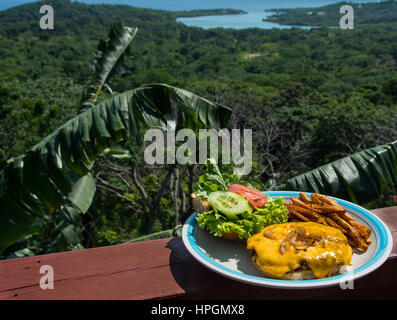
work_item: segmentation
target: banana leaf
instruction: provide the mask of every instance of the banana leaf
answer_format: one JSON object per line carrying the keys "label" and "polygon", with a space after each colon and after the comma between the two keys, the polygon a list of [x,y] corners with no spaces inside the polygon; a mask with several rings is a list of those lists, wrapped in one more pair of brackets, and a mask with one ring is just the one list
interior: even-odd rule
{"label": "banana leaf", "polygon": [[322,193],[351,201],[355,203],[363,204],[368,202],[377,198],[382,194],[389,192],[397,186],[397,139],[396,141],[362,151],[335,161],[290,179],[283,185],[278,188],[280,189]]}
{"label": "banana leaf", "polygon": [[103,86],[106,87],[111,94],[112,91],[106,82],[112,74],[124,64],[125,57],[131,54],[130,46],[136,34],[138,29],[130,27],[124,26],[120,23],[114,23],[110,28],[107,41],[102,39],[99,42],[95,59],[90,67],[91,73],[89,80],[85,87],[82,97],[82,106],[81,110],[83,110],[86,106],[95,104],[99,94]]}
{"label": "banana leaf", "polygon": [[[143,129],[153,127],[167,129],[167,121],[173,121],[182,126],[195,130],[212,127],[220,128],[225,126],[231,114],[230,109],[197,96],[185,90],[162,84],[155,84],[132,90],[116,95],[111,98],[83,111],[50,134],[25,154],[7,161],[0,170],[0,253],[24,236],[29,229],[37,220],[62,208],[67,204],[82,213],[88,210],[95,192],[95,185],[90,173],[97,158],[110,153],[113,146],[129,141],[134,141]],[[70,227],[62,233],[70,239],[71,243],[78,243]]]}

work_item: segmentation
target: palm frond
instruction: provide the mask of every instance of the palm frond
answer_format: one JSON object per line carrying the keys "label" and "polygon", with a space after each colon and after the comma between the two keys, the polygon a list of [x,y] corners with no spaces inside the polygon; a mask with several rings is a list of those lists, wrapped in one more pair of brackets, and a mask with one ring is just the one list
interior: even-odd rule
{"label": "palm frond", "polygon": [[110,153],[113,146],[129,141],[133,141],[142,129],[152,127],[167,128],[167,121],[174,121],[180,126],[185,126],[195,130],[206,127],[225,127],[232,111],[228,108],[211,102],[185,90],[162,84],[156,84],[122,93],[85,110],[61,126],[26,153],[5,163],[0,171],[0,253],[23,236],[37,220],[60,209],[66,203],[80,213],[88,210],[95,192],[95,187],[90,172],[97,158]]}
{"label": "palm frond", "polygon": [[114,71],[123,65],[125,56],[130,55],[130,45],[137,32],[137,28],[135,28],[124,26],[120,23],[116,23],[111,26],[107,40],[100,40],[95,59],[91,66],[91,75],[82,96],[82,110],[88,105],[95,105],[100,92],[103,86],[106,86],[111,93],[111,88],[107,86],[106,82]]}
{"label": "palm frond", "polygon": [[281,187],[286,190],[292,190],[321,193],[345,199],[357,203],[365,203],[377,198],[383,193],[391,190],[397,186],[397,139],[396,141],[362,151],[335,161],[290,179]]}

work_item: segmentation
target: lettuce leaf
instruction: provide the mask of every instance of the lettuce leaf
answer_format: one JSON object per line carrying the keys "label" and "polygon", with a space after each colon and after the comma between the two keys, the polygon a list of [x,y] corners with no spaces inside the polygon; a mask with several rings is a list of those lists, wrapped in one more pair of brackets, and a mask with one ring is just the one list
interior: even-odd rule
{"label": "lettuce leaf", "polygon": [[200,199],[207,199],[209,194],[213,192],[220,191],[226,191],[231,184],[238,183],[240,179],[240,177],[233,174],[221,173],[219,167],[214,159],[207,159],[206,166],[206,173],[200,176],[198,182],[195,186],[195,190],[196,196]]}
{"label": "lettuce leaf", "polygon": [[237,233],[240,238],[244,240],[261,231],[265,227],[272,224],[284,223],[288,221],[288,208],[283,205],[283,198],[278,198],[274,200],[269,200],[265,206],[252,213],[244,212],[238,220],[230,220],[215,209],[199,214],[196,219],[200,228],[205,229],[215,236],[221,237],[223,232],[228,233],[233,231]]}

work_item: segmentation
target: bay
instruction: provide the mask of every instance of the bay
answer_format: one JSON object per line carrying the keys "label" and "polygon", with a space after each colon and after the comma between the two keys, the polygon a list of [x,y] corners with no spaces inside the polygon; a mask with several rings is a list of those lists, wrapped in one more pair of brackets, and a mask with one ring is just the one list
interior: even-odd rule
{"label": "bay", "polygon": [[[219,28],[244,29],[250,28],[273,29],[271,28],[287,29],[292,28],[297,26],[281,25],[280,24],[266,21],[263,21],[266,17],[274,13],[262,11],[258,11],[256,12],[248,12],[245,14],[235,14],[227,15],[211,16],[189,17],[185,17],[177,18],[177,22],[179,22],[191,27],[199,27],[204,29]],[[305,29],[309,29],[313,27],[308,26],[298,26],[300,28]]]}
{"label": "bay", "polygon": [[[323,0],[298,0],[258,1],[253,0],[244,2],[240,1],[225,1],[229,6],[224,8],[242,9],[248,13],[244,14],[234,15],[229,15],[190,17],[183,17],[177,18],[177,21],[191,27],[199,27],[204,29],[219,28],[244,29],[251,28],[271,29],[273,28],[284,29],[288,29],[296,27],[303,29],[311,29],[311,26],[301,26],[281,25],[276,23],[265,21],[267,17],[273,14],[272,12],[265,12],[264,10],[279,8],[314,7],[318,7],[334,3],[337,3],[341,1]],[[362,3],[367,2],[377,2],[375,1],[349,1]],[[240,7],[234,5],[240,3]],[[219,1],[213,1],[217,3]]]}
{"label": "bay", "polygon": [[[268,9],[281,8],[312,7],[318,7],[339,2],[341,0],[246,0],[147,0],[79,0],[78,2],[89,4],[121,4],[144,8],[148,8],[160,10],[179,11],[206,9],[217,9],[222,8],[239,9],[244,10],[248,14],[211,16],[191,17],[186,18],[181,17],[176,20],[188,26],[193,26],[207,29],[220,27],[225,28],[241,29],[248,28],[262,28],[266,29],[277,28],[291,28],[295,26],[284,26],[274,23],[262,20],[273,13],[263,11]],[[4,10],[11,7],[35,1],[29,0],[0,0],[0,10]],[[371,2],[376,2],[379,0],[350,0],[350,2],[362,3]],[[309,27],[300,26],[300,28],[311,28]]]}

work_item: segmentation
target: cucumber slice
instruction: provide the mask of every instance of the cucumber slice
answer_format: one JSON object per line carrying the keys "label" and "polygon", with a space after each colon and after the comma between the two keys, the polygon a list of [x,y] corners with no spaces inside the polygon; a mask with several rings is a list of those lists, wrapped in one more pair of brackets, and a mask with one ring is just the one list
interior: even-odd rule
{"label": "cucumber slice", "polygon": [[232,192],[226,191],[217,191],[219,192],[214,192],[209,195],[208,200],[212,207],[218,210],[229,218],[234,220],[240,214],[244,212],[252,212],[252,208],[247,200],[246,200],[240,195]]}

